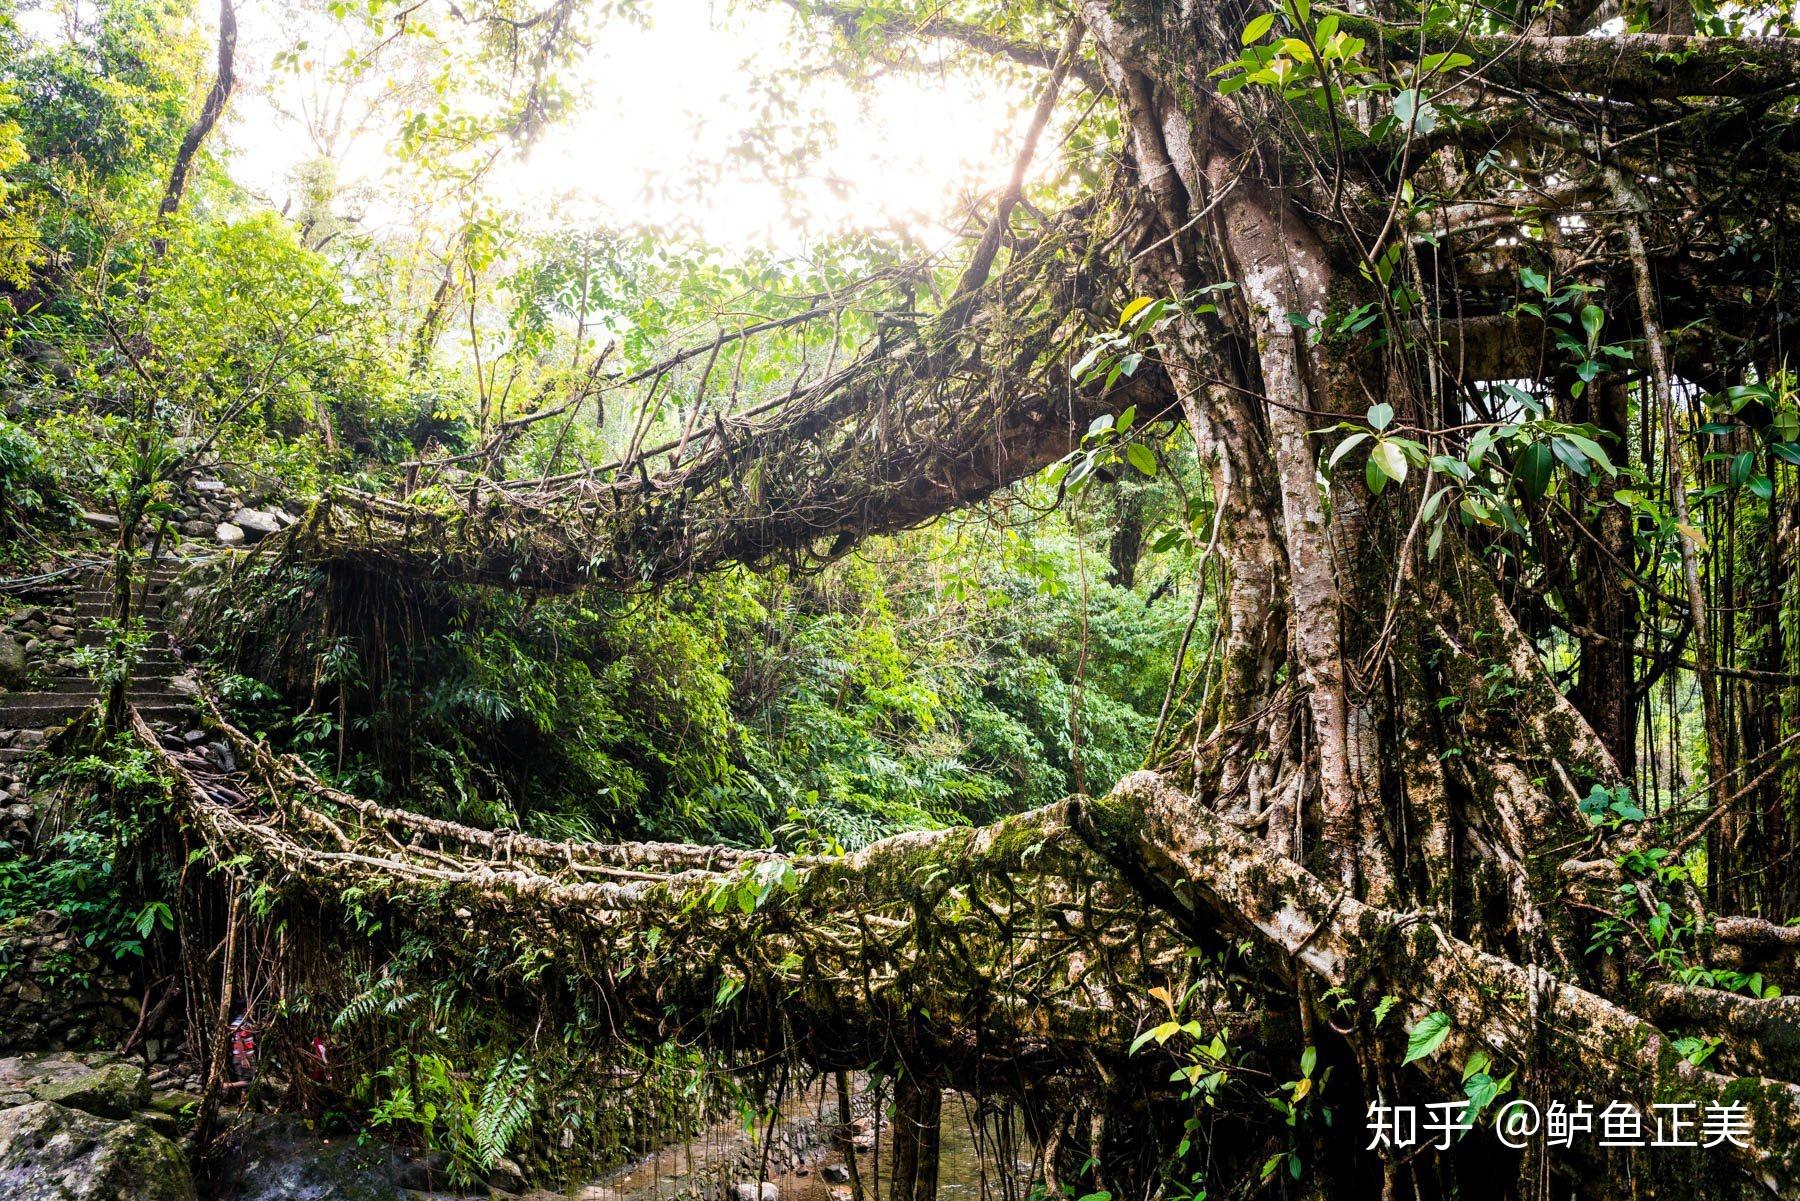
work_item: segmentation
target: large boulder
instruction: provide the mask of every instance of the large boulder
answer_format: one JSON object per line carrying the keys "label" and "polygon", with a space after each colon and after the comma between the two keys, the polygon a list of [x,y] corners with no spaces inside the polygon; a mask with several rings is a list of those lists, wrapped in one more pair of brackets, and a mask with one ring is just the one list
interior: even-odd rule
{"label": "large boulder", "polygon": [[150,1087],[146,1073],[135,1065],[103,1055],[80,1055],[70,1051],[0,1058],[0,1095],[22,1094],[33,1101],[50,1102],[107,1118],[126,1119],[150,1102]]}
{"label": "large boulder", "polygon": [[228,522],[221,522],[216,525],[214,532],[215,540],[223,546],[235,546],[242,545],[246,539],[246,533],[244,529],[234,523]]}
{"label": "large boulder", "polygon": [[135,1122],[103,1118],[41,1100],[0,1111],[0,1196],[12,1201],[196,1201],[195,1188],[186,1158],[172,1141]]}
{"label": "large boulder", "polygon": [[239,509],[231,516],[231,522],[243,530],[248,540],[255,541],[274,533],[282,528],[282,524],[273,513],[245,507]]}

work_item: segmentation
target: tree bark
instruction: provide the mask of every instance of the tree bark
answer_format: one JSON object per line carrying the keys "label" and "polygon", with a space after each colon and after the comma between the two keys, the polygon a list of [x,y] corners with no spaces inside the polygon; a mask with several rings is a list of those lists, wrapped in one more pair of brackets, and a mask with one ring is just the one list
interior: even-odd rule
{"label": "tree bark", "polygon": [[238,31],[233,0],[220,0],[219,32],[217,42],[215,75],[198,114],[180,142],[159,207],[159,216],[167,218],[177,211],[185,195],[199,150],[223,114],[235,84],[234,62]]}

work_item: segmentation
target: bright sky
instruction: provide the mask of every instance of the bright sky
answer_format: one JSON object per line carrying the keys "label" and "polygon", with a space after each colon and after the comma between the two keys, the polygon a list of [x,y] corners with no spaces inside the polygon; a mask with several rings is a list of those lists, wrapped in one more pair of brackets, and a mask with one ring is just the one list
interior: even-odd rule
{"label": "bright sky", "polygon": [[[1018,106],[1032,101],[1005,80],[944,73],[925,78],[894,75],[860,96],[835,77],[816,77],[806,85],[802,104],[829,120],[834,137],[800,176],[789,180],[797,200],[755,166],[727,156],[756,119],[754,84],[760,70],[784,63],[794,18],[782,4],[722,10],[696,0],[646,0],[647,29],[621,21],[605,25],[577,75],[586,97],[579,111],[545,133],[526,162],[508,162],[495,177],[491,190],[503,203],[524,213],[616,224],[685,221],[715,244],[801,251],[809,238],[851,225],[882,227],[901,222],[929,242],[937,242],[965,195],[1003,186],[1022,130]],[[292,194],[292,170],[316,154],[296,113],[322,99],[304,78],[270,71],[270,61],[297,35],[279,0],[260,0],[239,10],[245,78],[273,86],[234,97],[231,136],[238,179],[280,205]],[[336,147],[341,183],[374,182],[385,175],[392,126],[378,126]],[[327,59],[330,33],[314,29],[310,52]]]}

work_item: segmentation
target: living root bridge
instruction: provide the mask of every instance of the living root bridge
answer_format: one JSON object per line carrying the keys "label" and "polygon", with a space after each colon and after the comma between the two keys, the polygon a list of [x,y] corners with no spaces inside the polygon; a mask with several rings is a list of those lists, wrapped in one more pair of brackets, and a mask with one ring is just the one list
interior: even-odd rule
{"label": "living root bridge", "polygon": [[[558,843],[473,829],[384,807],[335,791],[220,721],[245,770],[222,776],[192,752],[169,752],[139,719],[135,728],[173,779],[185,819],[218,863],[238,865],[290,900],[334,903],[353,887],[403,921],[464,923],[471,933],[549,949],[565,971],[604,991],[619,1034],[700,1037],[728,1047],[765,1045],[825,1069],[897,1062],[959,1088],[1063,1091],[1092,1070],[1109,1079],[1137,1031],[1165,1016],[1145,1006],[1149,988],[1183,986],[1188,944],[1250,939],[1249,965],[1288,991],[1338,989],[1367,1001],[1341,1035],[1362,1053],[1392,1051],[1403,1027],[1442,1011],[1453,1027],[1444,1049],[1419,1065],[1443,1098],[1460,1097],[1460,1065],[1479,1049],[1524,1077],[1539,1096],[1634,1102],[1646,1114],[1655,1102],[1742,1103],[1749,1117],[1748,1147],[1725,1144],[1703,1154],[1733,1157],[1748,1192],[1792,1197],[1800,1187],[1800,1088],[1785,1080],[1714,1073],[1686,1063],[1659,1028],[1602,997],[1452,938],[1427,917],[1363,904],[1275,853],[1150,771],[1129,776],[1103,799],[1073,798],[987,826],[904,834],[841,857],[794,858],[680,845]],[[1405,1019],[1376,1026],[1369,1013],[1378,997],[1394,996]],[[1220,1018],[1232,1040],[1253,1037],[1254,1017]]]}

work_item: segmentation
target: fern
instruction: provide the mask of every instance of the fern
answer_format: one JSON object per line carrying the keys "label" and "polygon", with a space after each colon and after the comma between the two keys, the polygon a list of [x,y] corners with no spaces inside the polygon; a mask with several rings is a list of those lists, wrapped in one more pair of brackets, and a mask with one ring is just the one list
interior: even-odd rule
{"label": "fern", "polygon": [[483,1172],[489,1170],[507,1153],[516,1137],[527,1126],[535,1096],[535,1085],[529,1062],[522,1056],[514,1054],[497,1061],[488,1071],[474,1116],[471,1133],[472,1157]]}

